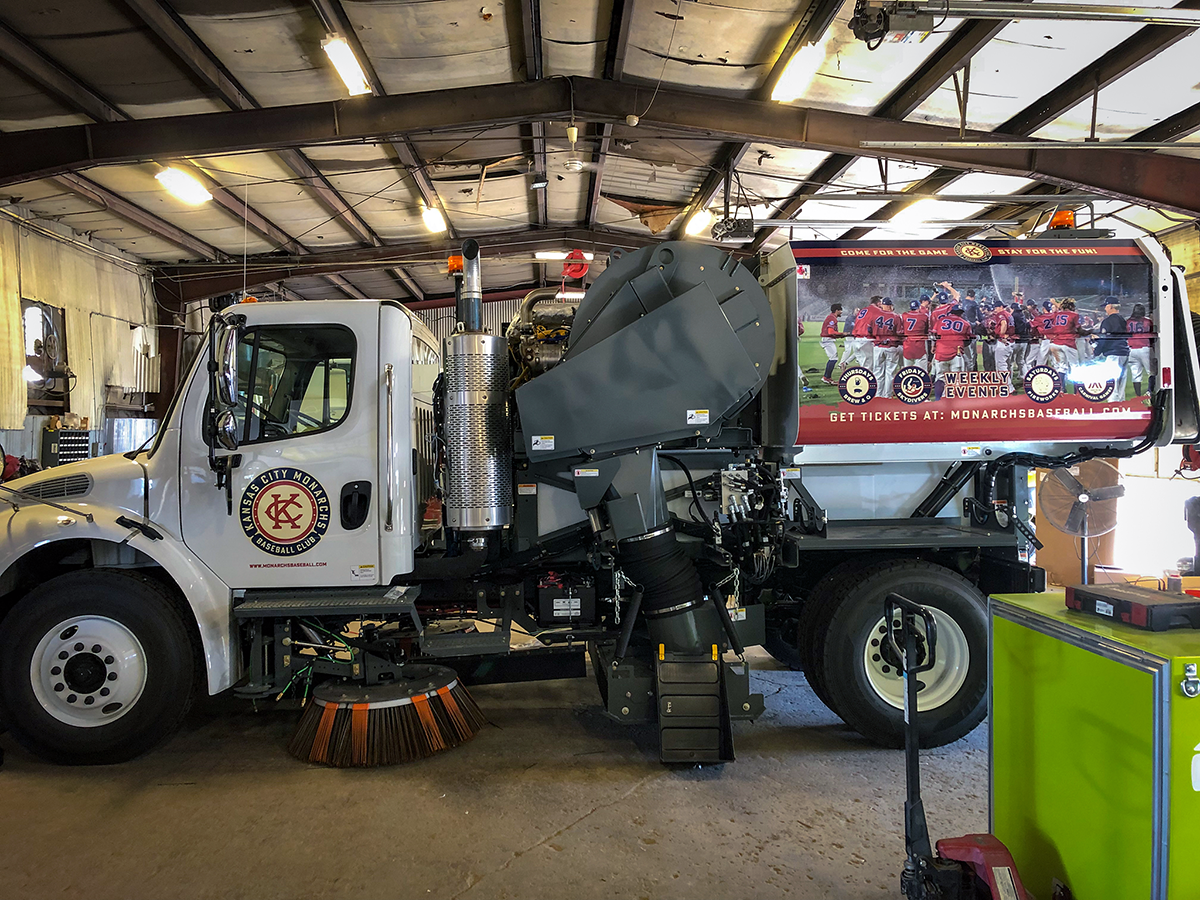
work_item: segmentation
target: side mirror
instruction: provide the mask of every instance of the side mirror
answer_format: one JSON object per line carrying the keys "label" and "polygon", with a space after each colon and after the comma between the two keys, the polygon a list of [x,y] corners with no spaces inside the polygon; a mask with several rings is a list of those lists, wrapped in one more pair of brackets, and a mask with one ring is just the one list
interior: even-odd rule
{"label": "side mirror", "polygon": [[216,357],[218,368],[216,373],[217,399],[222,408],[231,409],[236,405],[238,389],[238,326],[234,323],[229,323],[223,327],[219,335]]}
{"label": "side mirror", "polygon": [[238,449],[238,424],[235,416],[232,411],[227,409],[218,414],[214,423],[214,436],[217,443],[225,450],[234,451]]}

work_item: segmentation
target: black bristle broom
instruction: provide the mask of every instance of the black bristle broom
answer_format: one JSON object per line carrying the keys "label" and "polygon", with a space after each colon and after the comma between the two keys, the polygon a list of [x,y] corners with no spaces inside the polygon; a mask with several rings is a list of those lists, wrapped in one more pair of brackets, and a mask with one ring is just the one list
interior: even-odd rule
{"label": "black bristle broom", "polygon": [[371,687],[331,681],[317,687],[303,714],[287,750],[302,761],[341,767],[370,767],[414,761],[454,747],[473,737],[487,720],[452,670],[438,666],[410,665],[404,668],[401,680]]}

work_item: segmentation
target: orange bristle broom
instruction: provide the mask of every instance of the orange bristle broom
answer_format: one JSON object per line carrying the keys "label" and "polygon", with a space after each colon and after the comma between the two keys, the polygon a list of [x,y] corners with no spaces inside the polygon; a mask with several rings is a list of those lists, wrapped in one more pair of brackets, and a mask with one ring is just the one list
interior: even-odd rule
{"label": "orange bristle broom", "polygon": [[401,680],[371,687],[330,681],[316,688],[288,748],[291,754],[304,761],[339,767],[367,767],[409,762],[458,745],[473,737],[486,721],[478,707],[451,669],[417,664],[405,666]]}

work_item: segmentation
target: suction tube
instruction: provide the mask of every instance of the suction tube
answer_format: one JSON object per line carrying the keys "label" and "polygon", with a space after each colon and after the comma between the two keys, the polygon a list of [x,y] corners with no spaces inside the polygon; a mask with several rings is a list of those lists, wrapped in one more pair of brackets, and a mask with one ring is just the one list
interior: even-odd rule
{"label": "suction tube", "polygon": [[464,242],[462,249],[463,265],[463,280],[461,296],[461,323],[465,332],[482,332],[482,295],[481,266],[479,246],[475,240],[469,239]]}
{"label": "suction tube", "polygon": [[703,587],[693,563],[678,543],[674,529],[669,525],[644,535],[622,541],[620,545],[620,561],[625,574],[642,588],[641,611],[647,622],[652,642],[678,652],[700,652],[706,645],[703,628],[697,614],[705,602]]}

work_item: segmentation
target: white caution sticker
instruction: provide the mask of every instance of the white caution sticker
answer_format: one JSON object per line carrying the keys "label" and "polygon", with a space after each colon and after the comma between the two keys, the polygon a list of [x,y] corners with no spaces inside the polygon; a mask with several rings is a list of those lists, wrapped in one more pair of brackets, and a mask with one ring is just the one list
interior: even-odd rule
{"label": "white caution sticker", "polygon": [[552,601],[552,609],[554,617],[578,617],[581,613],[581,598],[573,597],[554,598]]}
{"label": "white caution sticker", "polygon": [[555,435],[534,435],[532,438],[532,450],[555,450]]}
{"label": "white caution sticker", "polygon": [[373,564],[360,564],[351,568],[351,575],[355,580],[374,581],[376,574],[376,566]]}
{"label": "white caution sticker", "polygon": [[688,425],[706,425],[710,423],[710,411],[707,409],[690,409],[686,411],[686,421]]}
{"label": "white caution sticker", "polygon": [[797,279],[810,279],[811,275],[811,265],[797,265]]}
{"label": "white caution sticker", "polygon": [[585,477],[598,477],[600,473],[598,468],[574,468],[574,475],[576,478]]}
{"label": "white caution sticker", "polygon": [[734,622],[744,621],[747,617],[746,609],[743,606],[738,608],[733,608],[729,609],[730,619]]}
{"label": "white caution sticker", "polygon": [[518,495],[525,496],[532,496],[537,494],[537,483],[530,483],[528,484],[518,484],[517,489]]}
{"label": "white caution sticker", "polygon": [[981,453],[983,448],[980,446],[963,446],[961,449],[961,455],[965,457],[970,456],[975,456]]}
{"label": "white caution sticker", "polygon": [[798,479],[802,477],[802,473],[803,471],[801,467],[787,467],[781,469],[780,472],[781,476],[785,479]]}
{"label": "white caution sticker", "polygon": [[1114,613],[1114,606],[1107,602],[1097,599],[1095,603],[1095,611],[1097,614],[1109,617],[1113,617]]}

